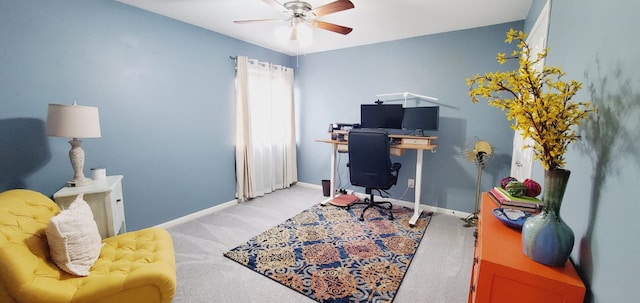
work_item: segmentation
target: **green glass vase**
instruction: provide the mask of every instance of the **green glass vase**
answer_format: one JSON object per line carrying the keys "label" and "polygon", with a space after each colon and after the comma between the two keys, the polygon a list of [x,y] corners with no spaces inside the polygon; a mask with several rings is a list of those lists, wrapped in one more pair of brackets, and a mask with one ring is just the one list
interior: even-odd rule
{"label": "green glass vase", "polygon": [[564,266],[570,255],[574,244],[574,234],[570,227],[563,221],[560,215],[560,210],[564,194],[570,175],[570,171],[565,169],[554,169],[545,171],[543,194],[543,209],[539,214],[528,218],[523,225],[522,234],[522,245],[524,254],[535,261],[547,265],[557,267]]}

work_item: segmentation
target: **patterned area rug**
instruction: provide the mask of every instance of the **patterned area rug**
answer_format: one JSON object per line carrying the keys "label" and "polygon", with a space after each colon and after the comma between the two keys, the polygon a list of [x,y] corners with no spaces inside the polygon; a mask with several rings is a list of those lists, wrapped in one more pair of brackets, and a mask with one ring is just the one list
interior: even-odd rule
{"label": "patterned area rug", "polygon": [[355,205],[349,210],[329,205],[325,206],[318,204],[253,238],[247,242],[225,253],[225,256],[251,269],[319,302],[392,302],[423,236],[432,214],[423,212],[415,227],[410,227],[408,222],[414,212],[410,208],[394,206],[393,211],[395,218],[393,222],[376,209],[369,209],[365,214],[365,221],[357,220],[365,205]]}

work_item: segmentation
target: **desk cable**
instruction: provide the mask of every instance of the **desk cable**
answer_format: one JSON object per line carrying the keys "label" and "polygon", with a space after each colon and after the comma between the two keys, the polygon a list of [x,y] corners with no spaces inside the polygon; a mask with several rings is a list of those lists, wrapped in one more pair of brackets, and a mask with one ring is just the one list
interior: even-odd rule
{"label": "desk cable", "polygon": [[405,196],[408,191],[409,191],[410,187],[407,186],[405,190],[402,194],[397,200],[396,198],[396,203],[399,203],[404,196]]}
{"label": "desk cable", "polygon": [[341,174],[340,167],[341,167],[340,164],[342,158],[341,154],[338,154],[337,164],[336,165],[338,186],[334,188],[340,191],[340,190],[344,189],[341,187],[343,187]]}

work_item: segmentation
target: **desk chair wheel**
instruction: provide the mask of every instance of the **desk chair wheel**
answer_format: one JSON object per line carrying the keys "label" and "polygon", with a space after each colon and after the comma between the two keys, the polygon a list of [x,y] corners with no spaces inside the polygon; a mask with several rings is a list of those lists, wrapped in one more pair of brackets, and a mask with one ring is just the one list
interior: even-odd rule
{"label": "desk chair wheel", "polygon": [[388,219],[389,217],[389,220],[394,220],[394,215],[393,217],[392,209],[393,207],[391,203],[389,201],[389,205],[388,209],[389,213]]}
{"label": "desk chair wheel", "polygon": [[[393,209],[392,203],[388,201],[374,202],[369,199],[370,198],[365,198],[364,202],[357,203],[353,203],[349,206],[356,204],[367,204],[367,206],[363,209],[359,218],[360,221],[364,221],[364,215],[366,211],[370,208],[375,207],[386,209],[389,211],[388,219],[390,220],[394,220],[394,217],[392,211],[392,207]],[[388,207],[383,206],[388,203]]]}

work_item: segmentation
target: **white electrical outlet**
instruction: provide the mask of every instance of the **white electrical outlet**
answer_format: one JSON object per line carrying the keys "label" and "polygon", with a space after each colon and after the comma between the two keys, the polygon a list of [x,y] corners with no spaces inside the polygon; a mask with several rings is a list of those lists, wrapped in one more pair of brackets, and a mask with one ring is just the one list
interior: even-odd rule
{"label": "white electrical outlet", "polygon": [[415,184],[415,180],[413,179],[408,179],[408,187],[410,188],[414,188]]}

